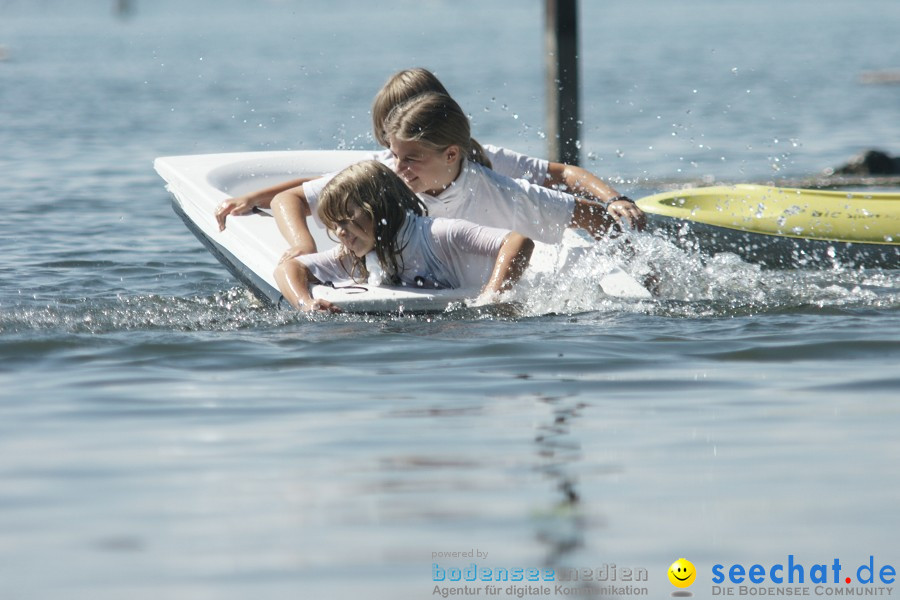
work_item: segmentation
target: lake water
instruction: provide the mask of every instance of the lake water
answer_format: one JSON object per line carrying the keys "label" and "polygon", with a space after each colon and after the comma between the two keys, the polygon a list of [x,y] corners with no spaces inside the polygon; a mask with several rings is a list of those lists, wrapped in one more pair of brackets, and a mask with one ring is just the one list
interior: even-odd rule
{"label": "lake water", "polygon": [[[663,297],[638,303],[607,298],[582,282],[538,288],[523,313],[460,311],[431,316],[307,317],[256,305],[178,220],[151,161],[161,155],[276,149],[372,148],[368,111],[373,93],[394,70],[419,65],[433,69],[471,115],[477,138],[536,155],[544,154],[542,3],[535,1],[250,1],[134,2],[131,14],[116,16],[111,2],[0,0],[0,158],[3,251],[0,278],[0,598],[13,599],[430,598],[437,586],[464,592],[466,569],[593,569],[592,587],[504,581],[495,597],[565,597],[564,590],[628,595],[628,584],[659,598],[676,592],[665,572],[682,555],[696,566],[695,598],[716,598],[714,566],[750,565],[803,564],[811,596],[839,595],[809,582],[813,565],[840,563],[840,592],[857,585],[889,592],[876,576],[884,565],[899,567],[900,443],[900,271],[851,267],[766,271],[727,255],[707,259],[640,235],[634,245],[661,268]],[[900,153],[900,86],[860,84],[861,73],[900,68],[900,4],[894,0],[582,2],[583,163],[636,198],[685,181],[771,181],[814,175],[869,147]],[[877,581],[862,585],[866,570],[871,556]],[[626,573],[644,571],[648,580],[628,583]],[[486,597],[491,583],[468,583]]]}

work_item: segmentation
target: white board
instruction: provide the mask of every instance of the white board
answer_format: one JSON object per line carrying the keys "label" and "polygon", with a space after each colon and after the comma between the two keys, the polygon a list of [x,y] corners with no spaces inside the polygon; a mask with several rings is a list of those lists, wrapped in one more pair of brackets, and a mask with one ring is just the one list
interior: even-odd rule
{"label": "white board", "polygon": [[[249,215],[228,217],[226,230],[220,232],[214,212],[221,201],[293,179],[319,176],[372,157],[372,153],[364,151],[277,151],[174,156],[156,158],[154,168],[165,181],[172,196],[173,207],[188,227],[225,266],[260,298],[276,306],[286,306],[273,275],[279,258],[289,246],[278,230],[273,216],[266,211],[257,211]],[[377,286],[363,284],[344,289],[336,289],[320,285],[312,286],[313,297],[329,300],[348,312],[428,312],[444,310],[449,304],[476,297],[480,289],[419,290],[407,287]],[[649,297],[649,293],[624,271],[615,269],[597,281],[605,293],[626,297]],[[556,270],[557,253],[551,246],[537,244],[530,269]],[[320,251],[330,248],[335,244],[315,219],[308,219],[310,230]]]}

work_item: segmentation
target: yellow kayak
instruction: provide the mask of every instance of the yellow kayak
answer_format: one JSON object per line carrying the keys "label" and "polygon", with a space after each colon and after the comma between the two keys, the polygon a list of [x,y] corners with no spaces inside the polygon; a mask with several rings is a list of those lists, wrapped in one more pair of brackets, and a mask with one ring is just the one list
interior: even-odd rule
{"label": "yellow kayak", "polygon": [[741,184],[737,185],[687,189],[662,193],[640,199],[637,204],[647,214],[652,225],[694,240],[704,249],[710,251],[731,251],[747,258],[781,266],[842,262],[890,268],[900,268],[900,193],[826,191]]}

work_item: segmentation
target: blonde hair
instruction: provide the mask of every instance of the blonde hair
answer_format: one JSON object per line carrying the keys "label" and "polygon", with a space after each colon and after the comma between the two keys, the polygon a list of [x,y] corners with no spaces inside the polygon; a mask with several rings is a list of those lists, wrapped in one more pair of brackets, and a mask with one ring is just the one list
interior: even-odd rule
{"label": "blonde hair", "polygon": [[389,144],[384,133],[384,122],[393,108],[420,94],[428,92],[435,92],[450,95],[447,90],[433,73],[423,68],[413,68],[399,71],[390,77],[375,96],[372,108],[373,133],[378,143],[386,148]]}
{"label": "blonde hair", "polygon": [[[385,131],[385,124],[391,112],[396,108],[417,96],[431,92],[445,95],[450,99],[450,94],[436,76],[426,68],[412,68],[399,71],[390,77],[375,96],[371,112],[373,125],[373,134],[377,142],[384,147],[389,147],[388,136]],[[492,167],[480,143],[470,137],[467,146],[471,149],[465,155],[488,168]]]}
{"label": "blonde hair", "polygon": [[[340,221],[348,220],[359,208],[373,220],[375,236],[375,251],[382,269],[397,284],[403,260],[397,261],[403,248],[398,246],[397,235],[404,222],[409,211],[420,216],[426,214],[427,210],[420,200],[396,174],[384,165],[376,161],[364,161],[350,166],[340,172],[326,184],[321,194],[317,209],[318,217],[328,229],[334,231]],[[342,255],[350,260],[349,276],[356,281],[365,280],[368,276],[364,257],[358,257],[344,248]]]}
{"label": "blonde hair", "polygon": [[463,156],[489,168],[491,164],[485,155],[482,147],[471,138],[469,120],[460,107],[449,95],[435,92],[427,92],[415,96],[391,110],[384,123],[384,133],[386,138],[395,137],[404,142],[418,142],[432,150],[440,152],[454,145],[458,146]]}

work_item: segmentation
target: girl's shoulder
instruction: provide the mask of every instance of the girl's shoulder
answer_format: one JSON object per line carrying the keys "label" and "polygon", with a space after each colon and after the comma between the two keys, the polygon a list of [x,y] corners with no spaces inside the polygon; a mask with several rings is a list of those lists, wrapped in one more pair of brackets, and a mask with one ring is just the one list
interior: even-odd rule
{"label": "girl's shoulder", "polygon": [[404,225],[405,228],[427,226],[436,219],[434,218],[427,215],[418,215],[407,209]]}
{"label": "girl's shoulder", "polygon": [[486,143],[483,147],[485,154],[492,164],[492,169],[497,173],[517,179],[524,179],[532,183],[542,184],[547,177],[549,170],[549,161],[547,160],[526,155],[507,148]]}
{"label": "girl's shoulder", "polygon": [[396,238],[400,246],[403,247],[407,245],[415,238],[429,235],[432,229],[435,218],[427,216],[418,215],[411,211],[407,211],[405,219],[403,224],[398,231]]}

